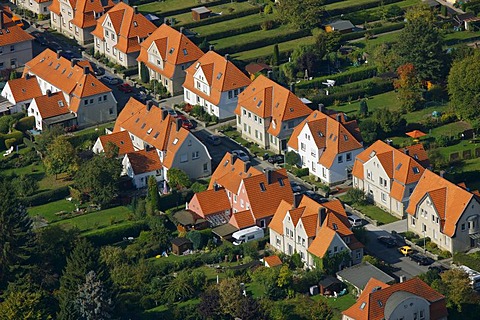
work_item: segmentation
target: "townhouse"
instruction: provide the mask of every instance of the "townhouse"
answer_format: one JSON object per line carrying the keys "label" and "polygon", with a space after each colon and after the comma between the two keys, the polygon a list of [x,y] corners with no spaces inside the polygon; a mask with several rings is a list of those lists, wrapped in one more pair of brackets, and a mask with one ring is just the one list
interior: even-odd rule
{"label": "townhouse", "polygon": [[356,157],[352,173],[353,175],[353,187],[364,191],[369,199],[376,205],[399,218],[403,218],[411,195],[425,169],[410,155],[398,150],[384,142],[379,140],[366,149]]}
{"label": "townhouse", "polygon": [[[275,170],[267,170],[263,173],[250,166],[250,162],[244,162],[228,152],[222,160],[212,176],[210,182],[209,190],[195,194],[188,206],[189,209],[207,220],[214,226],[229,223],[239,229],[257,225],[263,228],[267,227],[277,208],[282,200],[293,201],[293,193],[289,183],[288,177],[285,169]],[[216,206],[214,211],[204,215],[206,205],[211,207],[213,202],[221,202],[224,206]],[[228,202],[223,201],[228,198]]]}
{"label": "townhouse", "polygon": [[132,183],[137,189],[146,187],[148,184],[148,180],[150,176],[154,176],[157,182],[157,183],[165,180],[165,176],[163,172],[163,165],[156,150],[150,150],[144,149],[126,153],[122,160],[122,167],[123,165],[122,175],[126,175],[132,178]]}
{"label": "townhouse", "polygon": [[96,27],[91,33],[94,39],[94,52],[105,55],[111,61],[126,68],[137,66],[137,58],[140,52],[140,44],[145,41],[147,37],[155,31],[156,26],[141,14],[136,7],[133,8],[123,2],[119,2],[105,14],[97,19]]}
{"label": "townhouse", "polygon": [[[132,153],[128,152],[123,160],[124,168],[124,173],[131,177],[137,188],[146,186],[149,176],[154,174],[158,182],[168,180],[167,173],[170,168],[177,168],[183,170],[192,179],[211,175],[211,158],[206,147],[188,130],[182,127],[181,119],[176,119],[169,115],[167,111],[153,105],[150,101],[145,105],[133,98],[130,98],[115,123],[113,134],[124,131],[128,132],[131,141],[136,154],[140,149],[146,152],[139,153],[133,162],[139,157],[143,158],[140,162],[152,163],[152,167],[144,164],[145,168],[135,171],[135,164],[132,165]],[[161,164],[161,169],[158,161],[153,162],[151,150],[154,150]]]}
{"label": "townhouse", "polygon": [[115,5],[111,0],[52,0],[49,8],[51,13],[50,18],[52,28],[76,40],[81,46],[93,42],[93,37],[92,32],[95,28],[97,24],[97,19],[104,15],[104,14]]}
{"label": "townhouse", "polygon": [[10,1],[14,3],[15,3],[18,7],[26,9],[38,15],[46,15],[50,14],[49,7],[52,3],[52,0],[16,0]]}
{"label": "townhouse", "polygon": [[0,71],[4,70],[8,73],[4,74],[7,78],[11,70],[22,66],[27,62],[32,59],[33,55],[32,47],[34,37],[15,24],[10,17],[11,15],[9,10],[0,10]]}
{"label": "townhouse", "polygon": [[203,52],[189,39],[182,33],[183,27],[180,32],[165,24],[163,24],[150,35],[140,45],[140,52],[138,57],[139,73],[141,77],[142,67],[142,63],[148,70],[150,80],[156,80],[160,83],[173,95],[178,94],[183,92],[182,84],[185,82],[185,70],[203,55]]}
{"label": "townhouse", "polygon": [[41,131],[53,125],[61,123],[66,127],[71,127],[76,125],[76,115],[70,111],[65,100],[62,92],[54,92],[56,93],[47,92],[47,94],[34,98],[31,103],[28,109],[28,116],[32,116],[35,117],[35,129]]}
{"label": "townhouse", "polygon": [[[25,78],[33,77],[36,81],[42,95],[50,95],[57,92],[61,92],[63,96],[62,102],[74,116],[76,124],[80,127],[111,121],[115,119],[117,115],[117,102],[111,89],[106,86],[93,75],[88,67],[83,68],[77,65],[75,60],[70,61],[61,56],[61,52],[56,53],[49,49],[47,49],[25,64],[23,76]],[[38,123],[45,122],[40,113],[29,109],[28,113],[35,116],[37,130],[44,125],[38,126]],[[55,124],[71,125],[72,121],[71,116],[68,116],[63,123],[62,118],[56,120]],[[41,103],[36,106],[42,108]]]}
{"label": "townhouse", "polygon": [[183,85],[184,91],[184,101],[189,104],[202,106],[207,113],[221,119],[229,118],[235,116],[234,112],[238,102],[238,96],[251,82],[249,78],[235,66],[232,62],[228,60],[228,54],[223,57],[211,50],[205,54],[193,65],[186,70],[186,77]]}
{"label": "townhouse", "polygon": [[309,168],[309,173],[317,177],[324,183],[328,185],[340,183],[350,178],[355,157],[363,151],[363,142],[356,121],[347,121],[346,115],[338,113],[333,115],[327,115],[318,110],[311,114],[300,124],[296,126],[288,142],[288,150],[297,152],[300,157],[300,165],[304,168]]}
{"label": "townhouse", "polygon": [[433,243],[437,244],[440,249],[453,253],[467,250],[480,246],[480,195],[477,191],[471,192],[466,189],[464,185],[456,185],[441,177],[429,170],[425,170],[410,198],[410,202],[407,209],[408,217],[408,230],[412,231],[421,237],[429,237]]}
{"label": "townhouse", "polygon": [[118,149],[118,156],[123,158],[125,154],[130,153],[135,151],[133,144],[127,131],[118,131],[120,132],[112,133],[100,136],[96,141],[92,149],[95,154],[98,154],[104,152],[108,152],[109,144],[115,145]]}
{"label": "townhouse", "polygon": [[10,80],[6,83],[4,88],[2,89],[1,96],[7,99],[12,105],[10,108],[10,113],[14,113],[27,111],[34,97],[43,96],[39,86],[36,78],[29,75],[28,76],[21,78]]}
{"label": "townhouse", "polygon": [[322,267],[323,258],[346,252],[349,256],[339,267],[344,267],[360,263],[363,257],[363,246],[354,236],[344,208],[339,200],[334,200],[320,204],[304,195],[298,203],[283,201],[279,205],[269,226],[270,232],[270,246],[288,255],[298,253],[308,268]]}
{"label": "townhouse", "polygon": [[445,297],[433,289],[424,282],[418,278],[413,278],[404,282],[391,285],[386,284],[378,279],[371,278],[354,305],[342,312],[342,320],[381,320],[385,319],[394,320],[409,319],[428,320],[446,320],[448,316]]}
{"label": "townhouse", "polygon": [[236,127],[244,139],[257,143],[261,147],[278,153],[287,149],[287,141],[296,126],[302,122],[312,111],[297,97],[290,91],[265,76],[260,75],[241,93],[239,94],[237,106],[235,110],[236,118]]}

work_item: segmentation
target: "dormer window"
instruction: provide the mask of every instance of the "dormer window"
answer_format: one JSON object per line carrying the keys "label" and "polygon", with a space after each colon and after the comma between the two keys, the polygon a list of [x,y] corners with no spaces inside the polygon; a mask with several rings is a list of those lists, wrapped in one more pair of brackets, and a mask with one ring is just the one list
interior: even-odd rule
{"label": "dormer window", "polygon": [[137,27],[138,25],[138,24],[135,20],[133,23],[134,27]]}
{"label": "dormer window", "polygon": [[169,50],[169,54],[173,54],[173,53],[175,49],[173,47]]}
{"label": "dormer window", "polygon": [[413,167],[412,169],[414,174],[419,174],[420,172],[420,171],[418,167]]}
{"label": "dormer window", "polygon": [[185,57],[186,56],[188,55],[187,49],[183,49],[183,53]]}

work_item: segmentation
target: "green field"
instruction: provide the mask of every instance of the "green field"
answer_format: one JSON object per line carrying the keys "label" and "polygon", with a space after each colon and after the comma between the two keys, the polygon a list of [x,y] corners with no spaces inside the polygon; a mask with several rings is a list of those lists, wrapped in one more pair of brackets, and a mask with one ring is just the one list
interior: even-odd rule
{"label": "green field", "polygon": [[197,32],[199,37],[207,37],[211,34],[220,32],[224,32],[230,30],[238,28],[240,26],[244,27],[254,25],[260,24],[264,21],[270,20],[275,16],[271,15],[256,14],[225,21],[220,22],[203,26],[195,27],[190,30]]}
{"label": "green field", "polygon": [[[246,2],[232,2],[232,3],[217,5],[218,6],[207,7],[215,14],[220,14],[223,16],[237,13],[254,7],[250,3]],[[180,25],[186,23],[194,22],[191,12],[187,12],[182,14],[171,16],[177,20],[177,25]],[[214,18],[214,15],[210,16]]]}
{"label": "green field", "polygon": [[202,6],[195,0],[166,0],[164,1],[157,1],[144,4],[138,6],[138,10],[145,13],[159,13],[171,11],[181,9],[188,8],[197,5]]}
{"label": "green field", "polygon": [[63,219],[58,215],[55,214],[62,211],[67,212],[71,212],[76,209],[75,204],[70,201],[64,200],[59,200],[42,205],[34,207],[28,208],[28,213],[31,217],[40,216],[46,219],[50,223]]}
{"label": "green field", "polygon": [[96,229],[112,225],[114,223],[118,223],[126,220],[131,212],[129,208],[122,206],[118,206],[120,207],[116,207],[104,210],[87,213],[73,218],[57,221],[52,224],[61,226],[67,228],[71,228],[76,227],[82,232]]}
{"label": "green field", "polygon": [[[240,60],[249,60],[261,57],[264,58],[269,56],[273,54],[274,45],[267,46],[251,50],[241,52],[233,54],[233,58],[234,57]],[[279,51],[282,53],[292,51],[297,47],[301,45],[313,44],[315,40],[313,36],[310,36],[279,43]]]}

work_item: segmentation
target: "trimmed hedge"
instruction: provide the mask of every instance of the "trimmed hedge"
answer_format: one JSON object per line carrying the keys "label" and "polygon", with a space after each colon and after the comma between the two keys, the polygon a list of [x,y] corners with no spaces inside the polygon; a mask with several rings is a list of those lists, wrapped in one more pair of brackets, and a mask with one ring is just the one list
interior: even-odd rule
{"label": "trimmed hedge", "polygon": [[215,49],[219,54],[234,53],[251,50],[254,49],[274,44],[288,41],[304,37],[311,35],[310,30],[306,29],[300,30],[295,30],[290,33],[283,35],[254,40],[250,42],[243,44],[234,44],[228,47],[220,49]]}
{"label": "trimmed hedge", "polygon": [[[153,13],[158,16],[161,17],[167,17],[181,14],[190,12],[191,10],[192,9],[201,6],[201,4],[195,4],[195,5],[184,8],[182,8],[174,10],[161,12],[162,11],[146,12],[144,13]],[[224,4],[229,3],[232,1],[230,0],[218,0],[216,1],[209,2],[204,4],[210,6],[208,7]],[[156,1],[156,0],[151,1],[149,0],[138,0],[139,4],[144,4]],[[142,12],[142,9],[138,11]],[[137,5],[136,3],[137,1],[136,0],[135,5]]]}
{"label": "trimmed hedge", "polygon": [[[19,131],[15,130],[14,130],[9,134],[0,134],[0,150],[4,150],[10,148],[11,145],[18,145],[22,143],[23,135],[23,133]],[[6,143],[7,139],[9,141],[9,145],[10,146],[6,147]]]}
{"label": "trimmed hedge", "polygon": [[216,40],[229,37],[235,36],[240,34],[252,32],[261,30],[263,22],[253,25],[245,26],[237,28],[205,35],[204,36],[200,35],[197,37],[203,40],[203,38],[207,38],[208,41]]}
{"label": "trimmed hedge", "polygon": [[191,191],[187,191],[185,192],[173,192],[166,195],[162,195],[160,198],[159,206],[159,210],[164,211],[164,212],[169,209],[176,207],[189,201],[193,196],[193,192]]}
{"label": "trimmed hedge", "polygon": [[35,117],[33,116],[29,116],[31,117],[26,117],[19,120],[16,125],[16,129],[22,132],[33,129],[35,122]]}
{"label": "trimmed hedge", "polygon": [[134,67],[127,69],[121,72],[124,76],[128,76],[137,75],[138,73],[138,67]]}
{"label": "trimmed hedge", "polygon": [[324,76],[314,79],[310,81],[303,81],[296,85],[296,89],[303,89],[322,88],[326,87],[321,83],[327,80],[335,80],[337,85],[354,82],[371,78],[376,75],[377,71],[377,67],[373,66],[363,67],[354,69],[350,69],[344,72],[332,75]]}
{"label": "trimmed hedge", "polygon": [[256,14],[262,12],[262,7],[254,7],[229,14],[215,16],[197,21],[177,24],[175,27],[180,28],[178,27],[190,28],[203,26],[224,21],[232,20],[238,18]]}
{"label": "trimmed hedge", "polygon": [[27,206],[37,206],[45,204],[51,202],[61,200],[70,195],[70,191],[68,185],[60,188],[51,190],[44,191],[22,199],[23,203]]}
{"label": "trimmed hedge", "polygon": [[103,135],[105,133],[100,130],[98,130],[90,133],[78,135],[70,136],[68,137],[68,141],[76,148],[80,146],[86,141],[91,141],[96,142],[99,136]]}
{"label": "trimmed hedge", "polygon": [[400,23],[396,23],[376,28],[345,34],[341,36],[341,41],[348,41],[361,38],[365,36],[366,33],[369,33],[373,35],[376,35],[388,32],[399,30],[404,28],[405,24],[405,22],[398,22]]}
{"label": "trimmed hedge", "polygon": [[382,5],[386,5],[400,2],[403,0],[373,0],[373,1],[365,3],[350,5],[352,6],[347,6],[330,10],[326,10],[326,13],[327,17],[338,16],[342,15],[343,14],[347,14],[352,12],[359,11],[372,8],[381,6]]}
{"label": "trimmed hedge", "polygon": [[102,246],[115,243],[122,241],[126,237],[138,237],[141,231],[148,230],[148,226],[145,222],[132,221],[125,223],[111,226],[97,230],[94,230],[83,234],[87,239],[97,246]]}

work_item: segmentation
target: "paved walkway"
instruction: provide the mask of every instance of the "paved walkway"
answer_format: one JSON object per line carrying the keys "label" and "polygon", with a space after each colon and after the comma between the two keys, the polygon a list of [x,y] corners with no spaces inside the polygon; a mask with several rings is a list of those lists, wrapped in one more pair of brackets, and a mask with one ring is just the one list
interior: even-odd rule
{"label": "paved walkway", "polygon": [[380,228],[388,232],[396,231],[398,233],[402,233],[407,231],[407,219],[402,219],[404,220],[401,220],[384,225],[380,226]]}

